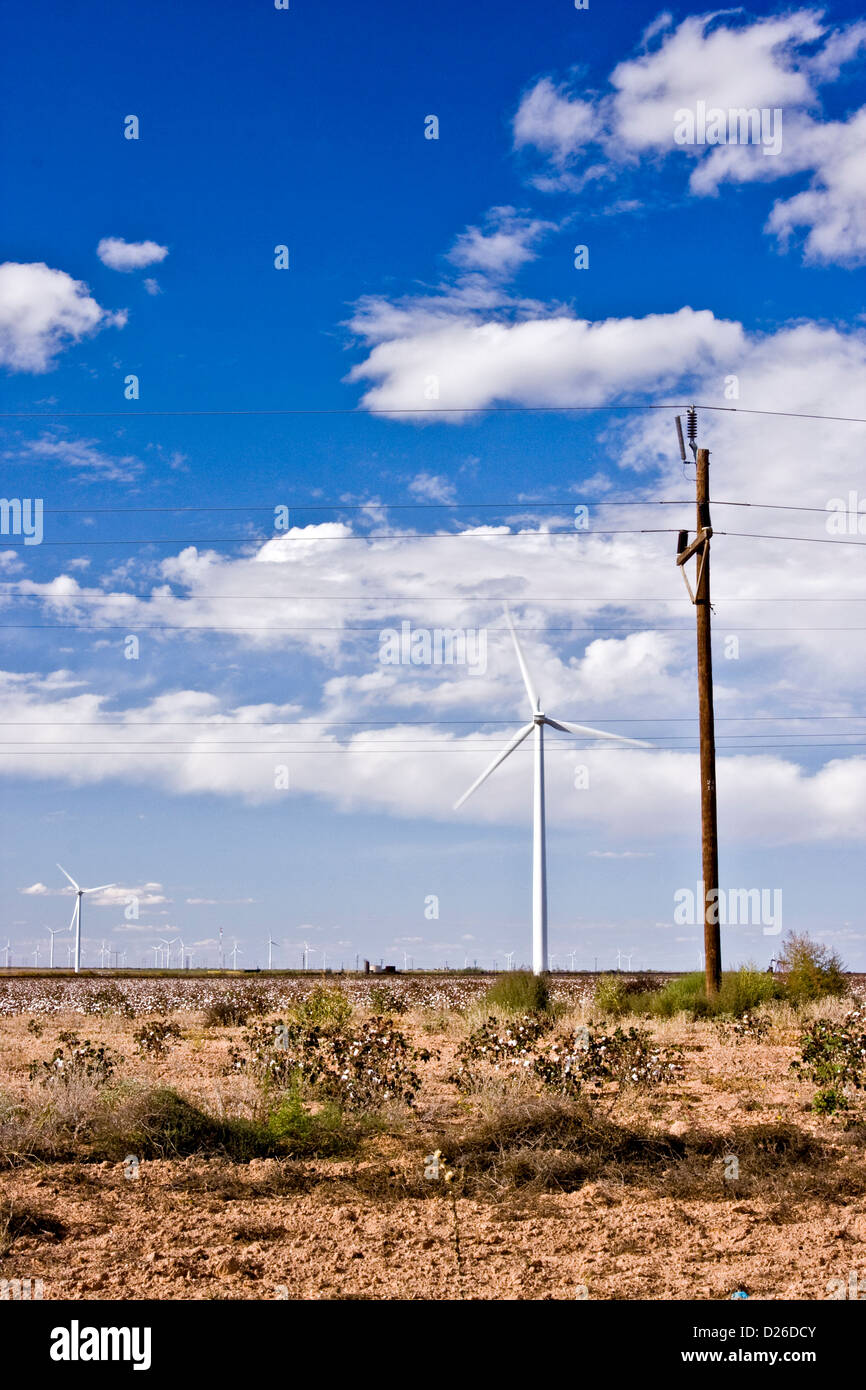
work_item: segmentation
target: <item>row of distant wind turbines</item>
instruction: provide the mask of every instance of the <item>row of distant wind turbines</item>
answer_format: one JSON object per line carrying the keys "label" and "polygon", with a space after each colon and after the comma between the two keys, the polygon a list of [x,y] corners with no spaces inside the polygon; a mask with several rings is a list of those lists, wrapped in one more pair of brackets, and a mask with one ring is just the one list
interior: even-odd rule
{"label": "row of distant wind turbines", "polygon": [[[507,608],[505,614],[529,702],[530,721],[516,732],[487,767],[455,804],[455,810],[459,809],[501,764],[532,734],[534,742],[532,917],[532,967],[535,974],[548,971],[548,938],[544,736],[545,727],[561,732],[645,748],[653,745],[588,726],[552,718],[543,711],[510,615]],[[74,969],[78,974],[81,964],[82,903],[85,896],[117,886],[113,884],[84,889],[58,864],[75,891],[76,899],[69,929],[75,928]],[[186,958],[186,949],[180,938],[169,940],[160,938],[160,944],[153,947],[156,962],[168,967],[172,945],[180,943],[182,969]],[[268,968],[272,969],[272,950],[278,943],[268,936]],[[231,952],[235,969],[241,949],[236,941]],[[306,970],[309,954],[315,949],[305,942],[303,961]],[[618,969],[624,953],[617,951]],[[51,961],[53,965],[53,937],[51,933]]]}

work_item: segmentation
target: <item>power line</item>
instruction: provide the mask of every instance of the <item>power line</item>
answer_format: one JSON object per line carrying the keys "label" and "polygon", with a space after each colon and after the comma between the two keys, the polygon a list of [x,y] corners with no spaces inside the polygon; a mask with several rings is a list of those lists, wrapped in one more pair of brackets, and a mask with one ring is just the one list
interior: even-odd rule
{"label": "power line", "polygon": [[[13,744],[8,748],[0,747],[0,758],[43,756],[167,756],[190,757],[196,754],[234,756],[265,756],[292,751],[322,755],[391,752],[406,755],[408,749],[399,743],[381,743],[341,745],[279,745],[275,747],[237,748],[223,746],[207,747],[197,744],[186,745],[181,749],[175,745],[165,748],[107,747],[100,745],[78,745],[72,748],[59,748],[53,745],[38,748]],[[730,744],[724,746],[724,752],[756,752],[793,749],[797,750],[847,748],[866,748],[866,741],[859,743],[769,743],[760,745]],[[434,747],[409,747],[411,754],[433,755],[441,757],[444,753],[476,756],[490,751],[489,744],[471,747],[440,744]],[[546,751],[563,753],[590,752],[594,755],[634,753],[634,749],[599,748],[592,745],[571,745],[559,747],[552,745]],[[697,752],[700,748],[696,740],[691,747],[653,743],[647,751]]]}
{"label": "power line", "polygon": [[[678,534],[680,527],[642,528],[587,530],[564,529],[557,531],[519,532],[504,531],[445,533],[372,533],[367,535],[287,537],[287,532],[268,536],[256,536],[209,538],[203,537],[128,538],[61,540],[41,540],[40,547],[68,547],[87,549],[96,546],[124,546],[177,545],[192,546],[259,545],[275,539],[289,538],[299,545],[315,543],[365,543],[400,541],[428,542],[433,541],[536,541],[563,538],[580,540],[623,535]],[[848,541],[829,537],[825,538],[718,530],[714,528],[713,534],[718,536],[866,547],[866,541]],[[26,540],[18,541],[4,537],[3,544],[16,548],[30,547]]]}
{"label": "power line", "polygon": [[[58,602],[91,602],[122,601],[132,597],[158,601],[192,602],[203,599],[261,602],[265,600],[287,602],[356,603],[389,602],[406,606],[424,603],[449,603],[461,606],[518,603],[524,606],[538,604],[561,605],[598,605],[604,607],[628,607],[648,605],[678,605],[688,603],[687,598],[670,596],[661,598],[597,596],[593,597],[521,595],[512,594],[472,597],[464,594],[452,595],[363,594],[272,594],[268,593],[230,594],[207,591],[197,591],[191,594],[156,594],[149,591],[132,590],[119,593],[94,594],[83,591],[64,593],[47,589],[39,592],[0,591],[0,599],[31,600]],[[824,598],[800,595],[747,597],[714,597],[714,604],[735,604],[781,602],[790,603],[863,603],[866,598],[834,594]],[[1,582],[35,583],[36,581],[0,581]]]}
{"label": "power line", "polygon": [[[596,508],[622,506],[691,506],[690,499],[617,498],[576,500],[577,494],[572,498],[543,500],[471,501],[444,500],[438,502],[410,503],[376,500],[358,503],[335,502],[327,503],[290,502],[285,504],[291,511],[368,511],[372,509],[395,510],[491,509],[516,510],[531,508],[567,508],[582,505]],[[274,511],[274,504],[239,502],[233,505],[193,505],[149,507],[118,506],[80,507],[75,506],[45,507],[44,514],[162,514],[203,512],[234,513],[241,511]],[[800,511],[829,515],[828,507],[810,507],[791,504],[738,501],[719,501],[714,499],[713,505],[760,509]]]}
{"label": "power line", "polygon": [[683,412],[690,408],[714,412],[850,423],[866,423],[866,417],[855,417],[705,404],[691,402],[689,406],[675,403],[635,403],[571,405],[495,405],[439,407],[406,407],[280,408],[258,409],[134,410],[124,409],[89,411],[14,411],[0,412],[0,418],[23,419],[194,417],[327,416],[368,416],[510,414],[670,410]]}
{"label": "power line", "polygon": [[[0,623],[0,630],[62,630],[88,632],[129,631],[130,625],[138,632],[248,632],[277,633],[330,632],[381,635],[381,627],[361,627],[333,625],[229,624],[107,624],[95,618],[88,622],[74,623]],[[597,626],[584,628],[562,627],[515,627],[515,631],[526,633],[566,633],[577,636],[603,633],[633,635],[656,633],[691,634],[691,628],[655,625],[642,627],[626,626]],[[866,631],[866,625],[822,626],[791,625],[746,627],[738,624],[736,633],[769,632],[796,633],[809,632],[826,633]],[[409,663],[414,666],[458,666],[463,664],[455,661],[427,662]],[[507,638],[508,632],[504,629],[486,628],[490,636]]]}

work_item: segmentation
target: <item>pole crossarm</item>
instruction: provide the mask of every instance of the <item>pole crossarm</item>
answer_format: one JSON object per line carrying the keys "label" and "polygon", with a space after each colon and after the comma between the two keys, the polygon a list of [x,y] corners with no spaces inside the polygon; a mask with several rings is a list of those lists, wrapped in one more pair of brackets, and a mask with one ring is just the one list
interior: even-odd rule
{"label": "pole crossarm", "polygon": [[[712,527],[704,526],[691,543],[687,543],[688,531],[679,532],[676,563],[682,570],[683,578],[691,601],[694,606],[698,601],[697,596],[700,592],[706,562],[709,556],[710,542],[713,532]],[[693,590],[684,566],[689,559],[696,554],[700,555],[695,586]]]}

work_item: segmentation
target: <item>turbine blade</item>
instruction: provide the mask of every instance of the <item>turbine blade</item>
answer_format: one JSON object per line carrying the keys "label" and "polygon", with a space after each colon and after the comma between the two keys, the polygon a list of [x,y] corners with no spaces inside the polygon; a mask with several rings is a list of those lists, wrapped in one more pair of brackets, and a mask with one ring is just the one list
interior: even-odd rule
{"label": "turbine blade", "polygon": [[76,895],[75,904],[69,926],[67,930],[72,931],[75,923],[75,921],[79,906],[79,900]]}
{"label": "turbine blade", "polygon": [[518,731],[484,771],[454,805],[455,810],[459,809],[462,805],[473,793],[532,731],[534,727],[534,722],[528,724]]}
{"label": "turbine blade", "polygon": [[78,891],[79,886],[76,882],[58,862],[57,866],[68,880],[73,886]]}
{"label": "turbine blade", "polygon": [[560,731],[587,735],[597,738],[621,742],[636,747],[651,748],[652,744],[603,731],[588,726],[555,720],[546,716],[544,721]]}
{"label": "turbine blade", "polygon": [[116,884],[110,884],[106,885],[103,885],[96,887],[84,889],[82,891],[88,894],[107,890],[109,888],[116,886]]}
{"label": "turbine blade", "polygon": [[505,612],[508,626],[511,633],[524,683],[530,701],[531,711],[533,715],[540,708],[538,697],[532,682],[521,646],[518,639],[508,607],[506,605]]}

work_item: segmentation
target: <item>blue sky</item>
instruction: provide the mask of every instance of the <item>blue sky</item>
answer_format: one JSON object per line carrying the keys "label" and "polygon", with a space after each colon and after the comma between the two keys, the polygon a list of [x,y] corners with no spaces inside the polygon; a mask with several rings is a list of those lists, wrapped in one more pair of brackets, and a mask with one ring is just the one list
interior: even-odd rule
{"label": "blue sky", "polygon": [[[0,353],[5,497],[44,499],[44,543],[2,537],[2,935],[22,961],[72,912],[56,860],[85,882],[118,881],[86,914],[88,959],[104,937],[136,963],[166,933],[213,960],[218,928],[260,964],[272,933],[279,963],[297,964],[306,939],[333,964],[362,957],[430,964],[529,958],[530,763],[523,749],[457,814],[451,805],[524,717],[524,697],[502,612],[508,597],[542,695],[553,713],[651,741],[646,752],[561,740],[548,752],[551,950],[611,965],[619,948],[660,969],[697,966],[700,928],[674,921],[675,894],[699,878],[693,614],[672,559],[676,537],[638,529],[693,525],[693,471],[682,472],[670,413],[611,411],[615,403],[672,401],[841,416],[864,415],[866,188],[862,157],[866,28],[853,6],[686,10],[442,5],[422,16],[395,4],[290,8],[216,4],[203,13],[166,5],[17,8],[2,62],[5,233],[0,270]],[[858,549],[824,544],[835,499],[866,506],[861,424],[702,412],[701,439],[713,452],[713,495],[726,501],[809,506],[811,512],[715,508],[717,529],[809,537],[809,544],[718,536],[713,548],[722,885],[783,894],[783,926],[822,934],[853,967],[866,968],[862,919],[864,578]],[[673,114],[698,104],[782,111],[783,147],[676,145]],[[486,668],[382,665],[380,633],[403,622],[485,634]],[[779,940],[756,921],[724,929],[725,960],[769,959]],[[274,508],[290,506],[290,531],[274,531]],[[589,506],[588,529],[574,530],[574,505]],[[575,246],[589,247],[589,268],[575,269]],[[139,118],[139,139],[123,138],[128,115]]]}

